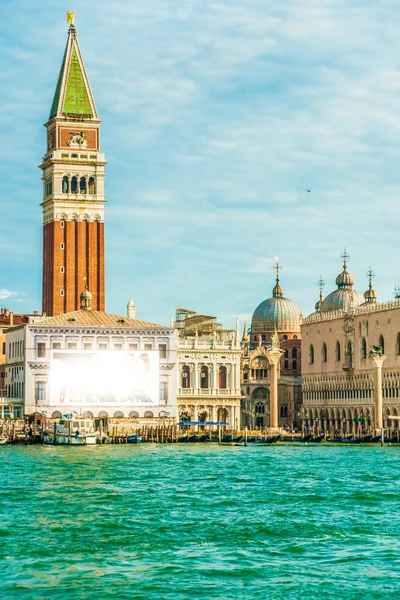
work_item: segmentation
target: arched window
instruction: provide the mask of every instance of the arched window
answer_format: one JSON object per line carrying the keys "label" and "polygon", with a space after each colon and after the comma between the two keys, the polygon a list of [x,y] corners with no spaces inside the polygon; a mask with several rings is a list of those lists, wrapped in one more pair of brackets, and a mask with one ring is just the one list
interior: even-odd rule
{"label": "arched window", "polygon": [[280,417],[283,418],[287,418],[288,414],[288,406],[286,405],[281,405],[280,408]]}
{"label": "arched window", "polygon": [[384,339],[382,335],[381,335],[379,339],[379,346],[381,346],[383,354],[384,352]]}
{"label": "arched window", "polygon": [[337,341],[336,344],[336,350],[335,352],[336,356],[336,360],[338,363],[341,359],[341,347],[339,341]]}
{"label": "arched window", "polygon": [[292,368],[293,370],[297,370],[297,360],[293,360],[292,363]]}
{"label": "arched window", "polygon": [[182,369],[182,376],[181,387],[185,389],[191,388],[190,387],[190,370],[189,366],[185,365],[184,365]]}
{"label": "arched window", "polygon": [[285,341],[289,338],[288,337],[287,335],[283,335],[282,340]]}
{"label": "arched window", "polygon": [[266,341],[266,335],[262,335],[261,338],[262,336],[262,341]]}
{"label": "arched window", "polygon": [[96,193],[95,184],[95,179],[94,177],[90,177],[89,179],[88,186],[89,190],[89,194],[93,194],[92,195]]}
{"label": "arched window", "polygon": [[284,369],[288,369],[289,367],[289,362],[290,361],[286,360],[284,362]]}
{"label": "arched window", "polygon": [[62,192],[64,193],[68,193],[69,191],[69,178],[68,176],[64,176],[62,180]]}
{"label": "arched window", "polygon": [[227,369],[225,366],[221,366],[219,369],[219,388],[222,389],[226,389],[227,387]]}
{"label": "arched window", "polygon": [[203,365],[201,368],[200,375],[200,386],[203,390],[209,387],[209,374],[208,367]]}
{"label": "arched window", "polygon": [[327,361],[327,346],[325,342],[324,342],[322,346],[322,362],[326,363]]}
{"label": "arched window", "polygon": [[309,364],[314,364],[314,348],[312,344],[311,344],[309,348]]}
{"label": "arched window", "polygon": [[78,180],[76,176],[73,176],[71,179],[71,193],[78,193]]}
{"label": "arched window", "polygon": [[284,358],[288,358],[289,356],[289,351],[287,348],[284,352]]}
{"label": "arched window", "polygon": [[365,326],[365,335],[368,336],[368,332],[369,326],[368,321],[366,321]]}
{"label": "arched window", "polygon": [[267,392],[266,390],[262,388],[257,388],[253,393],[253,399],[260,400],[266,400],[267,398]]}
{"label": "arched window", "polygon": [[293,335],[293,339],[298,339],[298,336],[297,335]]}
{"label": "arched window", "polygon": [[345,361],[348,364],[352,364],[353,360],[353,353],[351,341],[348,341],[346,346]]}
{"label": "arched window", "polygon": [[79,186],[80,190],[79,190],[81,194],[85,194],[86,192],[86,179],[85,177],[81,177],[80,179]]}
{"label": "arched window", "polygon": [[361,345],[361,358],[363,359],[367,358],[367,346],[366,339],[364,338],[362,338]]}
{"label": "arched window", "polygon": [[293,348],[292,351],[292,358],[297,358],[297,348]]}
{"label": "arched window", "polygon": [[397,336],[396,347],[396,355],[400,355],[400,334],[399,332]]}
{"label": "arched window", "polygon": [[255,412],[259,414],[265,414],[265,404],[261,403],[257,403],[255,406]]}
{"label": "arched window", "polygon": [[151,411],[147,411],[144,413],[144,417],[147,418],[153,418],[154,416],[153,412]]}

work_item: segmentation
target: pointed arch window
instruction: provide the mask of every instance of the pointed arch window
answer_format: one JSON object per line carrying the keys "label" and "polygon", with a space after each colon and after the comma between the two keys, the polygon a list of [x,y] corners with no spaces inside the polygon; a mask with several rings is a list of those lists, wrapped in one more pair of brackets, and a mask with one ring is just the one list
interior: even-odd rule
{"label": "pointed arch window", "polygon": [[309,364],[314,364],[314,346],[311,344],[309,348]]}
{"label": "pointed arch window", "polygon": [[363,359],[367,358],[367,343],[365,338],[362,338],[361,345],[361,358]]}
{"label": "pointed arch window", "polygon": [[297,352],[297,348],[293,348],[292,351],[292,355],[291,353],[292,358],[296,358],[298,357]]}
{"label": "pointed arch window", "polygon": [[79,186],[80,189],[79,190],[81,194],[86,194],[86,179],[85,177],[81,177],[80,179]]}
{"label": "pointed arch window", "polygon": [[78,178],[75,176],[74,175],[71,179],[71,193],[78,193]]}
{"label": "pointed arch window", "polygon": [[62,192],[64,193],[68,193],[69,191],[69,178],[68,176],[64,176],[62,180]]}
{"label": "pointed arch window", "polygon": [[379,342],[379,346],[381,346],[382,350],[383,354],[385,349],[384,346],[384,339],[382,335],[380,335]]}
{"label": "pointed arch window", "polygon": [[336,349],[335,347],[336,360],[338,363],[341,359],[341,349],[340,342],[338,341],[336,341]]}
{"label": "pointed arch window", "polygon": [[322,346],[322,362],[326,363],[327,361],[327,346],[325,342],[324,342]]}
{"label": "pointed arch window", "polygon": [[400,355],[400,333],[398,333],[396,343],[396,355]]}
{"label": "pointed arch window", "polygon": [[345,361],[348,364],[352,364],[353,362],[353,351],[351,341],[348,341],[346,346]]}

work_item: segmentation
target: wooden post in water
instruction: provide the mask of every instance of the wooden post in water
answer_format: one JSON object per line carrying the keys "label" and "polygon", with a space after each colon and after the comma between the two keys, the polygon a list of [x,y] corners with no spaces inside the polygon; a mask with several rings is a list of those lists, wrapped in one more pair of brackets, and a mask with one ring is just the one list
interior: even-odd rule
{"label": "wooden post in water", "polygon": [[248,433],[248,429],[246,425],[245,430],[245,444],[243,444],[247,447],[248,444],[247,439]]}
{"label": "wooden post in water", "polygon": [[53,445],[56,445],[56,434],[57,428],[57,424],[56,421],[53,425]]}

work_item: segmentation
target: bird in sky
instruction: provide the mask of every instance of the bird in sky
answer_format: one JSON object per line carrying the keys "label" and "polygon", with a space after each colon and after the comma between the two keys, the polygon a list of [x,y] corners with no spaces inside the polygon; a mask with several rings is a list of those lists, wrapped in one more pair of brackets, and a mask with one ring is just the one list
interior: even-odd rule
{"label": "bird in sky", "polygon": [[306,190],[309,194],[311,191],[310,189],[306,189]]}

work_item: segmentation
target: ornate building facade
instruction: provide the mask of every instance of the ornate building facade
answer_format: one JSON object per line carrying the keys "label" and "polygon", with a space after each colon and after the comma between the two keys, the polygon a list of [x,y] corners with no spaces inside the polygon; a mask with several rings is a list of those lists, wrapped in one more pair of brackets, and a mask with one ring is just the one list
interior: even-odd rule
{"label": "ornate building facade", "polygon": [[94,310],[104,311],[105,305],[104,274],[104,177],[105,156],[100,151],[100,123],[76,35],[75,27],[71,22],[65,52],[48,121],[45,126],[47,131],[47,151],[41,163],[43,186],[43,258],[42,311],[50,316],[77,310],[79,306],[79,295],[86,284],[92,290]]}
{"label": "ornate building facade", "polygon": [[178,365],[178,415],[180,419],[195,421],[226,421],[231,428],[240,429],[240,368],[241,350],[238,327],[234,330],[223,330],[215,317],[200,315],[193,311],[178,307],[176,311],[175,327],[178,331],[177,361]]}
{"label": "ornate building facade", "polygon": [[[21,416],[39,412],[55,418],[74,411],[87,417],[106,418],[127,418],[148,419],[169,417],[177,418],[176,396],[177,392],[177,379],[176,356],[177,333],[173,328],[93,310],[91,292],[85,291],[81,294],[79,310],[57,316],[33,319],[27,323],[9,328],[6,334],[6,362],[2,368],[6,372],[4,392],[10,416]],[[78,383],[76,391],[72,390],[73,405],[69,403],[67,395],[61,390],[57,394],[56,387],[59,381],[57,360],[61,358],[67,362],[76,355],[80,370],[72,372]],[[153,365],[158,365],[158,371],[153,373],[151,379],[155,394],[152,399],[147,392],[140,392],[135,398],[132,394],[133,388],[145,390],[148,367],[152,355],[157,355]],[[99,357],[104,366],[97,376],[105,385],[97,394],[92,391],[100,386],[93,384],[91,371],[86,368],[92,359]]]}
{"label": "ornate building facade", "polygon": [[372,427],[374,422],[374,363],[368,357],[370,348],[374,345],[382,347],[385,357],[382,373],[384,427],[397,427],[397,420],[390,421],[389,416],[400,415],[399,387],[400,383],[400,300],[377,304],[377,294],[372,288],[373,271],[368,272],[369,286],[363,297],[353,289],[354,279],[347,269],[348,253],[341,255],[344,260],[343,270],[336,279],[337,289],[316,305],[317,311],[304,319],[301,327],[303,348],[302,369],[304,408],[303,417],[308,425],[324,430],[340,430],[350,433],[356,430],[366,430]]}
{"label": "ornate building facade", "polygon": [[270,426],[271,421],[270,414],[271,368],[269,359],[272,337],[276,331],[282,353],[280,361],[280,375],[278,383],[278,426],[298,427],[298,415],[302,405],[301,386],[301,330],[300,326],[301,312],[299,307],[291,300],[284,297],[279,276],[281,266],[276,261],[276,283],[271,297],[263,301],[253,313],[251,327],[249,331],[244,327],[241,345],[243,353],[241,363],[242,419],[243,424],[252,428]]}

